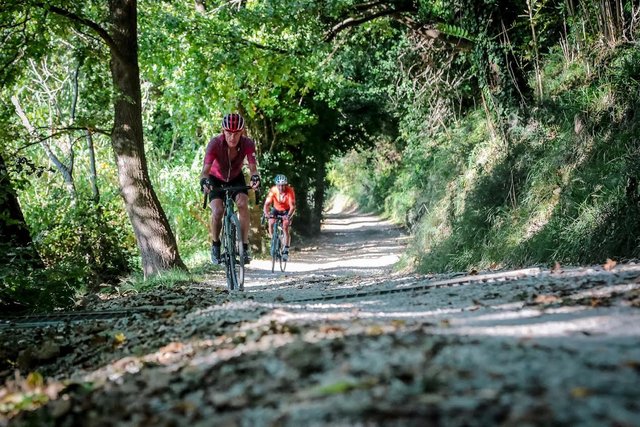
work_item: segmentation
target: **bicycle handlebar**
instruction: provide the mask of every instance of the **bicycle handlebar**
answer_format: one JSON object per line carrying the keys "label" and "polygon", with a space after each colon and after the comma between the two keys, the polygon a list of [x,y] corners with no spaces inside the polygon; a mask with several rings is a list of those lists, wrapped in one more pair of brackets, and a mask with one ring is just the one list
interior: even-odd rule
{"label": "bicycle handlebar", "polygon": [[224,192],[231,191],[237,191],[253,189],[253,187],[248,185],[243,185],[245,186],[229,186],[213,187],[214,192],[215,191],[226,191]]}
{"label": "bicycle handlebar", "polygon": [[[216,187],[208,186],[211,191],[220,191],[229,192],[247,190],[253,189],[253,187],[248,185],[242,186],[226,186]],[[207,209],[208,194],[210,193],[204,193],[203,209]],[[255,189],[256,195],[256,202],[259,198],[259,189]]]}

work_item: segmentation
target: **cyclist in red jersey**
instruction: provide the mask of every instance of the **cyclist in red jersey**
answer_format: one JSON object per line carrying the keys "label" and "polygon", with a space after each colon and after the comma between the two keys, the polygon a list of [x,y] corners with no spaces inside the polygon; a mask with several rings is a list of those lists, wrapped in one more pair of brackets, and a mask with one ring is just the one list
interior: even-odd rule
{"label": "cyclist in red jersey", "polygon": [[[211,259],[214,264],[220,264],[220,235],[224,208],[223,204],[224,192],[216,189],[222,186],[246,186],[242,168],[246,158],[251,175],[251,185],[254,189],[258,189],[260,185],[260,177],[258,173],[255,151],[255,142],[243,134],[244,126],[244,119],[240,114],[231,113],[224,116],[222,123],[223,132],[209,141],[206,149],[203,168],[201,174],[200,184],[202,191],[209,194],[210,206],[212,210],[211,224],[213,237],[211,253]],[[245,252],[244,264],[249,263],[251,259],[248,242],[250,216],[248,202],[248,190],[234,192],[233,198],[236,202]]]}
{"label": "cyclist in red jersey", "polygon": [[275,221],[274,215],[282,216],[283,233],[285,241],[285,246],[283,252],[283,260],[288,261],[289,247],[291,238],[289,230],[292,217],[296,210],[295,193],[293,188],[288,183],[287,177],[279,173],[274,180],[275,184],[270,190],[265,200],[263,209],[265,217],[269,217],[269,235],[271,238],[273,231],[273,225]]}

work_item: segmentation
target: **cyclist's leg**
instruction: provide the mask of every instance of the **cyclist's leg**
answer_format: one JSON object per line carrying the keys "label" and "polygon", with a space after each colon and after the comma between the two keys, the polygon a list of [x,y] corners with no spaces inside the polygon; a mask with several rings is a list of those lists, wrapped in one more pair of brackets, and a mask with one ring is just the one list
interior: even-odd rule
{"label": "cyclist's leg", "polygon": [[283,218],[283,230],[285,246],[289,248],[291,238],[290,233],[290,222],[288,218]]}
{"label": "cyclist's leg", "polygon": [[210,205],[212,210],[211,221],[212,240],[211,255],[211,262],[215,264],[220,264],[221,250],[220,233],[222,226],[222,217],[224,209],[222,199],[216,198],[211,201]]}
{"label": "cyclist's leg", "polygon": [[268,223],[268,234],[270,239],[272,238],[273,234],[273,228],[275,221],[275,219],[273,218],[269,218]]}
{"label": "cyclist's leg", "polygon": [[235,199],[238,211],[238,216],[240,223],[242,242],[244,249],[244,263],[246,264],[251,261],[251,257],[249,247],[249,241],[250,219],[248,203],[248,195],[243,193],[239,193],[235,195]]}
{"label": "cyclist's leg", "polygon": [[211,226],[213,241],[218,242],[220,241],[220,232],[222,225],[222,217],[224,213],[224,205],[222,199],[216,198],[211,201],[210,205],[212,210],[211,222]]}
{"label": "cyclist's leg", "polygon": [[248,243],[248,238],[250,225],[250,221],[248,201],[248,197],[245,193],[240,193],[236,195],[235,199],[238,210],[238,215],[242,232],[243,243]]}
{"label": "cyclist's leg", "polygon": [[224,197],[224,193],[217,188],[225,184],[224,182],[211,175],[209,177],[213,187],[209,194],[209,199],[210,201],[209,205],[212,210],[211,223],[212,240],[215,242],[220,242],[220,233],[222,226],[222,219],[224,212],[224,205],[223,201]]}
{"label": "cyclist's leg", "polygon": [[277,215],[279,211],[278,211],[272,206],[269,211],[270,212],[270,216],[268,222],[268,228],[269,238],[271,239],[273,235],[274,225],[276,220],[275,215]]}

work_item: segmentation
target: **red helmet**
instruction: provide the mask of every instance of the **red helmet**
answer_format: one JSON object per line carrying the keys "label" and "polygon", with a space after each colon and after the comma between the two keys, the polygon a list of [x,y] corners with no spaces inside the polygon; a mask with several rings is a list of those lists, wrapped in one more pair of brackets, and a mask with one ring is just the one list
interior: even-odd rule
{"label": "red helmet", "polygon": [[222,122],[222,128],[227,131],[236,132],[240,131],[244,129],[244,121],[243,117],[239,114],[235,113],[231,113],[225,115]]}

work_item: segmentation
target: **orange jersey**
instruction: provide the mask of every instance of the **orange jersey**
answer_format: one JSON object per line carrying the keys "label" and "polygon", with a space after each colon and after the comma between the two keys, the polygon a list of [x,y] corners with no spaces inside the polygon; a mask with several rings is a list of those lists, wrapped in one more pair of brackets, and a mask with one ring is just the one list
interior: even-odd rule
{"label": "orange jersey", "polygon": [[295,194],[293,189],[290,185],[286,185],[282,193],[279,192],[277,186],[273,186],[270,190],[265,201],[266,205],[273,204],[274,209],[281,211],[289,211],[291,207],[295,205]]}

